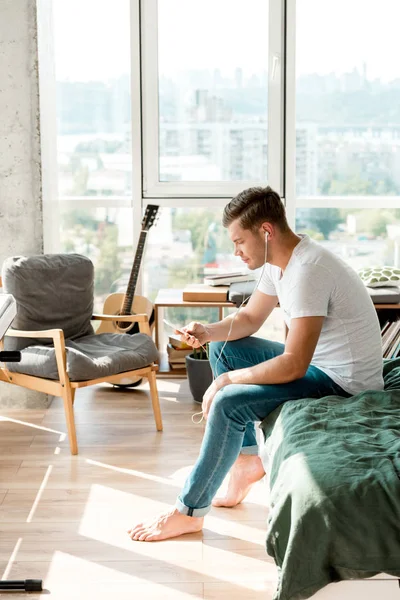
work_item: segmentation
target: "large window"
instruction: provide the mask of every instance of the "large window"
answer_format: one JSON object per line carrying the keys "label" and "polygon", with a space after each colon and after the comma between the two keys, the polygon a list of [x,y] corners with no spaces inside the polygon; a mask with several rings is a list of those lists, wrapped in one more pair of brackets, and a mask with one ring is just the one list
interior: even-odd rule
{"label": "large window", "polygon": [[296,23],[296,226],[298,231],[307,231],[323,244],[341,256],[356,269],[371,265],[398,263],[400,232],[400,69],[396,55],[397,23],[400,17],[400,3],[396,0],[385,0],[374,2],[337,0],[333,4],[316,0],[297,0]]}
{"label": "large window", "polygon": [[240,270],[245,271],[245,266],[241,260],[233,255],[233,245],[228,236],[227,231],[221,224],[222,209],[215,209],[211,207],[203,209],[189,208],[162,208],[158,224],[150,232],[148,237],[146,257],[143,272],[145,294],[153,300],[159,288],[181,288],[190,283],[202,281],[205,275],[219,271],[234,270]]}
{"label": "large window", "polygon": [[305,233],[341,257],[356,270],[370,266],[393,264],[399,259],[400,227],[400,209],[347,209],[332,207],[330,208],[301,208],[297,210],[296,221],[296,228],[298,233]]}
{"label": "large window", "polygon": [[132,176],[131,127],[129,0],[67,0],[54,0],[55,61],[57,96],[58,189],[60,197],[130,197]]}
{"label": "large window", "polygon": [[[269,30],[273,23],[280,34],[283,16],[282,3],[276,0],[270,8],[269,0],[205,0],[201,3],[190,0],[147,0],[143,4],[144,124],[145,176],[144,193],[149,196],[227,196],[251,184],[266,183],[271,177],[268,153],[268,146],[272,137],[279,137],[279,126],[282,116],[279,106],[283,99],[280,76],[282,63],[281,34],[270,37]],[[274,87],[269,82],[269,58],[275,47],[280,49],[274,54]],[[269,111],[273,105],[276,111],[273,130],[269,131]],[[275,161],[279,164],[281,139],[276,139]]]}
{"label": "large window", "polygon": [[105,298],[110,292],[122,291],[126,285],[133,257],[132,167],[131,99],[130,82],[131,65],[130,56],[130,0],[67,0],[55,0],[53,4],[55,55],[57,135],[58,192],[60,202],[58,247],[51,250],[80,253],[89,257],[95,266],[95,309],[100,312]]}
{"label": "large window", "polygon": [[361,0],[336,0],[330,3],[317,0],[297,0],[296,93],[297,120],[296,125],[296,187],[298,196],[400,196],[400,70],[395,47],[400,16],[400,3],[396,0],[383,0],[376,2]]}
{"label": "large window", "polygon": [[133,259],[143,211],[148,202],[162,206],[159,225],[150,232],[142,272],[142,291],[152,299],[160,287],[180,287],[212,271],[242,267],[233,256],[231,244],[220,223],[223,205],[234,195],[248,186],[270,184],[283,196],[291,222],[300,231],[306,231],[357,268],[368,264],[397,263],[400,253],[400,69],[397,59],[397,24],[400,20],[399,0],[364,1],[273,0],[119,0],[53,0],[57,98],[58,196],[60,203],[59,236],[49,251],[72,250],[89,254],[101,274],[96,279],[96,299],[99,305],[107,291],[123,290]]}
{"label": "large window", "polygon": [[72,208],[62,208],[61,213],[61,225],[60,238],[62,251],[83,254],[91,259],[95,267],[95,295],[94,299],[95,311],[101,312],[105,298],[112,292],[124,292],[127,286],[133,261],[132,242],[133,238],[132,221],[132,210],[128,208],[102,208],[96,207],[84,209],[72,204]]}
{"label": "large window", "polygon": [[[251,0],[249,5],[228,0],[205,0],[201,3],[184,0],[158,0],[159,123],[159,181],[267,181],[267,117],[268,81],[266,57],[268,53],[268,2]],[[243,25],[249,16],[249,8],[257,30],[247,31]],[[229,12],[229,35],[220,41]]]}

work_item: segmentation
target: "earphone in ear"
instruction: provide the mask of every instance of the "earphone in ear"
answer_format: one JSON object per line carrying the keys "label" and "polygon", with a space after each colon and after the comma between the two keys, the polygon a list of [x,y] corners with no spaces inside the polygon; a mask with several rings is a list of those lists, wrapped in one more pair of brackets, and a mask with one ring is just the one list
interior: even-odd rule
{"label": "earphone in ear", "polygon": [[265,231],[265,241],[269,240],[268,239],[269,233],[268,231]]}

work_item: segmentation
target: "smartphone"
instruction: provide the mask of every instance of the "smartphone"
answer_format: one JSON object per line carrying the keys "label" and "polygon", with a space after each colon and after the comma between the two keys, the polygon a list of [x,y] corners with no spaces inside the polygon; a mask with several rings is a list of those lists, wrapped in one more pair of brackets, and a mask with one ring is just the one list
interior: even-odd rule
{"label": "smartphone", "polygon": [[166,325],[175,331],[181,334],[181,335],[185,335],[187,334],[183,331],[177,326],[176,326],[166,319],[163,320]]}

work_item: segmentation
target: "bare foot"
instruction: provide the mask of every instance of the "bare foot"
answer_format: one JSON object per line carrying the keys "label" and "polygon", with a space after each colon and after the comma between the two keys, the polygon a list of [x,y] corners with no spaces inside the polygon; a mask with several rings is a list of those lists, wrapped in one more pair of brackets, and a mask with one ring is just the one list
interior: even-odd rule
{"label": "bare foot", "polygon": [[215,498],[212,503],[215,507],[233,507],[242,502],[249,492],[253,484],[261,479],[265,474],[260,456],[240,454],[233,466],[231,470],[227,493],[225,497],[219,498]]}
{"label": "bare foot", "polygon": [[202,529],[204,517],[192,517],[181,514],[177,509],[173,508],[164,513],[143,523],[140,523],[127,531],[132,540],[139,541],[158,541],[173,538],[184,534],[197,532]]}

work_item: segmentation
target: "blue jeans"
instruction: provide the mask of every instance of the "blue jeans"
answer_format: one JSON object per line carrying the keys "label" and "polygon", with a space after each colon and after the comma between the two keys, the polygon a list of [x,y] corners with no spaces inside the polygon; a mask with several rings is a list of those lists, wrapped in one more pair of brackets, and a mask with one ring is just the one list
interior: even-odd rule
{"label": "blue jeans", "polygon": [[[256,435],[254,421],[261,421],[278,406],[285,402],[302,398],[319,398],[329,395],[350,396],[328,376],[315,366],[310,366],[304,377],[289,383],[266,385],[244,384],[232,384],[224,387],[215,395],[209,415],[199,457],[175,505],[182,514],[197,517],[203,516],[210,510],[212,500],[230,469],[240,453],[258,454]],[[228,342],[220,356],[224,342],[210,343],[210,361],[215,378],[222,373],[255,365],[280,355],[284,352],[284,344],[253,337],[248,337],[239,340]]]}

